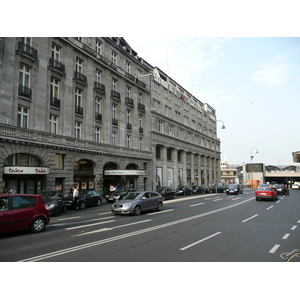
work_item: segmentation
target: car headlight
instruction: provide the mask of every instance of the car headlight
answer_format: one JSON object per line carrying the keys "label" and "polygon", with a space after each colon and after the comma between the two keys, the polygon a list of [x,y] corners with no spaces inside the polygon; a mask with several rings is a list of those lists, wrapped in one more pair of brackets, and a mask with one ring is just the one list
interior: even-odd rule
{"label": "car headlight", "polygon": [[117,196],[116,199],[119,200],[120,198],[120,196]]}
{"label": "car headlight", "polygon": [[123,207],[130,208],[128,207],[132,207],[133,204],[124,204]]}
{"label": "car headlight", "polygon": [[233,190],[236,191],[237,191],[237,189]]}
{"label": "car headlight", "polygon": [[52,204],[46,207],[47,210],[52,210],[55,206],[56,205],[52,203]]}

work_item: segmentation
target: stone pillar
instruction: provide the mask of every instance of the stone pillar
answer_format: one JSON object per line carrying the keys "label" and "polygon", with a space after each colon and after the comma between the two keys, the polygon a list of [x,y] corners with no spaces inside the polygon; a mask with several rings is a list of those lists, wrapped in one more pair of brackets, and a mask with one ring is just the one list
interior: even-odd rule
{"label": "stone pillar", "polygon": [[182,156],[183,168],[182,181],[182,185],[186,185],[187,183],[187,178],[186,165],[187,167],[186,160],[186,151],[182,151]]}
{"label": "stone pillar", "polygon": [[191,176],[191,184],[192,186],[194,182],[195,184],[195,178],[194,169],[195,171],[194,164],[194,156],[195,154],[191,152],[190,155],[190,160],[191,170],[190,168]]}
{"label": "stone pillar", "polygon": [[162,178],[163,176],[162,181],[162,183],[161,181],[162,186],[167,186],[167,147],[163,146],[165,147],[162,147]]}

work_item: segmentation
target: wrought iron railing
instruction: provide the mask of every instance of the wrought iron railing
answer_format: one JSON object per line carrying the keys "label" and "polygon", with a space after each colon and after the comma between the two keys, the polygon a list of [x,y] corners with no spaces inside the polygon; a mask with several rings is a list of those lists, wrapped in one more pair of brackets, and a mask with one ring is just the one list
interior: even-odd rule
{"label": "wrought iron railing", "polygon": [[28,55],[34,59],[37,60],[37,50],[29,45],[21,41],[19,41],[18,44],[18,52],[20,52]]}
{"label": "wrought iron railing", "polygon": [[19,92],[18,90],[19,95],[27,98],[31,99],[32,94],[32,90],[28,87],[27,86],[19,85]]}
{"label": "wrought iron railing", "polygon": [[53,69],[57,70],[62,73],[65,73],[65,65],[59,61],[55,59],[51,58],[49,58],[49,67]]}

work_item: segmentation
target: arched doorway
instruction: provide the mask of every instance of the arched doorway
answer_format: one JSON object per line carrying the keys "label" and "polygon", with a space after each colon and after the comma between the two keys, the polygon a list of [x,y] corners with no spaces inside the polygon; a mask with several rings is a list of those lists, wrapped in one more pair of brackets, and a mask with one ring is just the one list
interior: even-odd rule
{"label": "arched doorway", "polygon": [[18,193],[35,194],[42,190],[45,184],[46,179],[46,175],[49,174],[49,168],[43,166],[42,161],[37,157],[33,155],[26,153],[16,153],[7,157],[4,162],[4,170],[3,174],[4,184],[9,190],[13,187],[15,188],[15,192]]}
{"label": "arched doorway", "polygon": [[94,189],[95,185],[94,180],[95,180],[94,169],[94,165],[92,161],[83,159],[77,161],[74,166],[74,186],[78,188],[79,189]]}
{"label": "arched doorway", "polygon": [[119,168],[117,164],[113,162],[109,162],[105,164],[103,168],[103,194],[108,194],[110,184],[114,186],[115,186],[118,184],[122,185],[121,184],[121,176],[115,175],[107,175],[106,176],[105,171],[110,170],[118,170]]}

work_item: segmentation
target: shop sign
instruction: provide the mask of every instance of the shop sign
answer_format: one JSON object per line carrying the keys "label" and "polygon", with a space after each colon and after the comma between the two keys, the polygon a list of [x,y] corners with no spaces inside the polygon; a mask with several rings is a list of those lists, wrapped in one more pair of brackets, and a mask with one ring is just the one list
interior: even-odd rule
{"label": "shop sign", "polygon": [[104,173],[106,175],[116,175],[120,176],[127,175],[137,175],[144,176],[146,175],[145,170],[105,170]]}
{"label": "shop sign", "polygon": [[13,174],[17,175],[30,174],[42,175],[49,174],[49,168],[45,167],[20,167],[12,166],[10,167],[4,167],[4,174]]}

